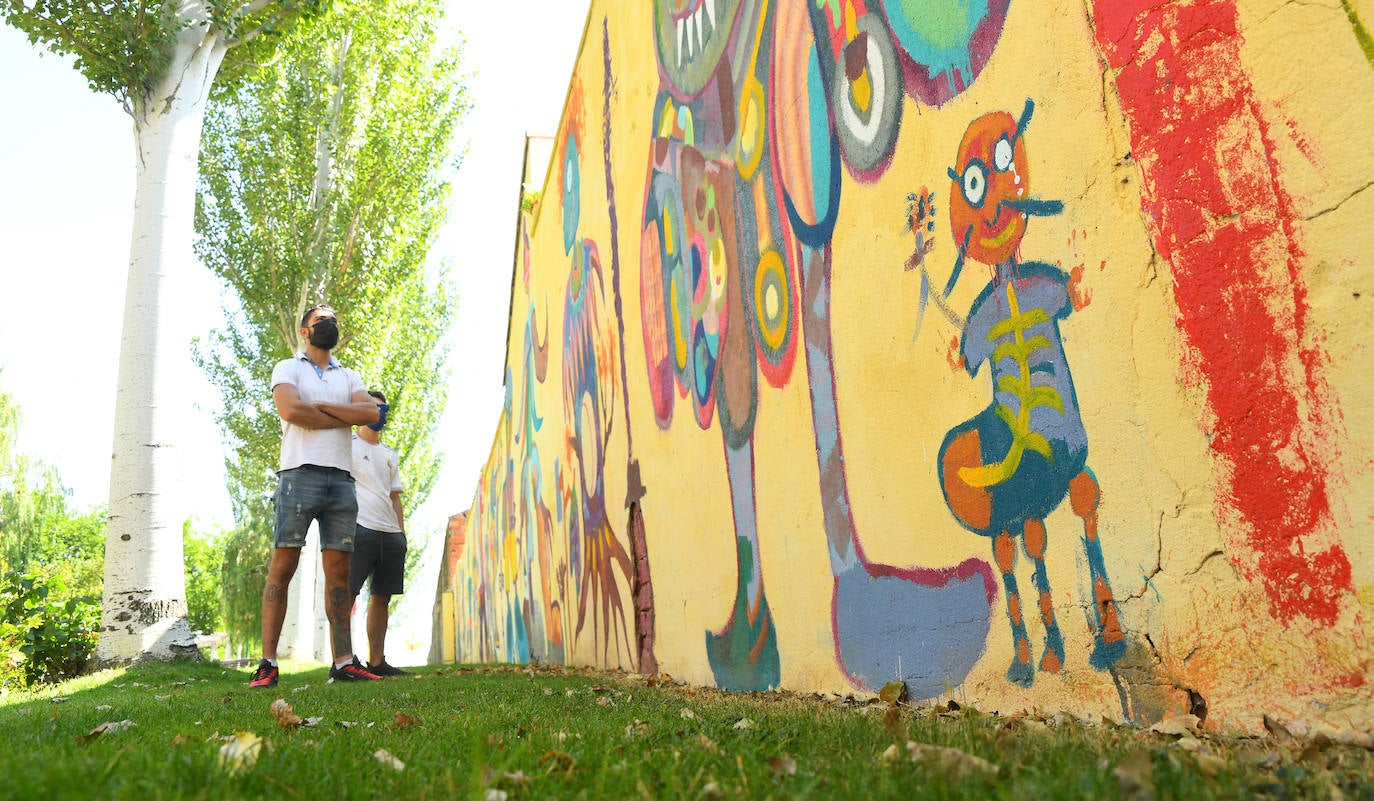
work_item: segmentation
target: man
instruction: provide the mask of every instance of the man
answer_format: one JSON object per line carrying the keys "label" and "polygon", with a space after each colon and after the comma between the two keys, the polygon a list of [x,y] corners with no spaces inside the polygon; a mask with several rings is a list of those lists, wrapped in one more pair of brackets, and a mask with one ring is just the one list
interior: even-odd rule
{"label": "man", "polygon": [[406,672],[385,662],[384,643],[392,595],[403,593],[403,579],[407,544],[401,495],[404,488],[398,465],[398,454],[380,442],[380,434],[387,421],[389,406],[383,393],[370,391],[380,413],[377,421],[358,428],[352,442],[352,461],[358,500],[356,535],[350,561],[349,586],[354,602],[365,581],[371,576],[370,597],[366,619],[369,654],[368,671],[383,677],[401,675]]}
{"label": "man", "polygon": [[311,520],[318,523],[333,660],[329,682],[371,681],[381,678],[365,670],[352,652],[349,615],[352,602],[346,586],[358,509],[352,474],[351,426],[376,422],[379,412],[357,374],[341,366],[330,354],[338,341],[338,322],[331,307],[322,304],[309,308],[301,318],[299,333],[306,347],[274,367],[270,385],[283,428],[278,488],[274,497],[275,514],[274,541],[263,598],[262,615],[263,657],[249,684],[251,688],[273,687],[278,681],[277,646],[287,609],[287,589],[297,567]]}

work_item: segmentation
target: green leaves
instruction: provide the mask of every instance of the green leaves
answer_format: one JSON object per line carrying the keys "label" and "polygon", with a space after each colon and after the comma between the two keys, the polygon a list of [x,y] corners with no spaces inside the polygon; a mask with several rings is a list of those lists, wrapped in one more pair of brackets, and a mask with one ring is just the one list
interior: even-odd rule
{"label": "green leaves", "polygon": [[177,28],[175,2],[121,2],[90,3],[77,0],[39,0],[29,3],[18,0],[6,0],[0,7],[0,18],[27,34],[30,42],[57,54],[76,56],[76,68],[86,77],[93,91],[112,95],[126,104],[148,93],[169,62]]}
{"label": "green leaves", "polygon": [[0,0],[0,19],[26,33],[31,43],[57,54],[75,56],[76,66],[94,92],[112,95],[131,111],[147,105],[170,66],[178,37],[195,30],[207,39],[217,39],[238,51],[222,68],[223,79],[233,81],[270,59],[277,40],[301,20],[319,15],[330,6],[329,0],[276,0],[259,4],[248,0],[203,0],[194,4],[185,0],[126,0],[122,2],[82,2],[78,0]]}

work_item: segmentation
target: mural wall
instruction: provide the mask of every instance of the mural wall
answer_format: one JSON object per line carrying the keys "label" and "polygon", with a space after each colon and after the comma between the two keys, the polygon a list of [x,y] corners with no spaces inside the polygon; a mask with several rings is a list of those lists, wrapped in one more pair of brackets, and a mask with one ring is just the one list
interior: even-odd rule
{"label": "mural wall", "polygon": [[901,679],[915,699],[955,698],[989,710],[1058,709],[1142,724],[1191,711],[1213,728],[1259,730],[1262,716],[1363,730],[1374,725],[1369,619],[1374,609],[1374,404],[1370,404],[1374,224],[1374,152],[1363,138],[1374,115],[1373,9],[1264,2],[777,0],[595,1],[570,86],[547,185],[536,210],[522,218],[513,289],[505,405],[490,458],[439,585],[436,654],[464,661],[547,661],[657,672],[723,688],[870,692]]}

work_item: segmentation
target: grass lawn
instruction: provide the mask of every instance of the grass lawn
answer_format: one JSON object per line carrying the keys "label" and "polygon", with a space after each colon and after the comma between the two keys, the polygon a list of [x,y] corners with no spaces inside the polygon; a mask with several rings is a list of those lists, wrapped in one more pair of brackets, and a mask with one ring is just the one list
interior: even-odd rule
{"label": "grass lawn", "polygon": [[[1081,799],[1288,798],[1374,799],[1374,755],[1362,748],[1295,740],[1178,736],[1055,719],[1005,718],[972,711],[777,693],[733,694],[635,677],[549,667],[428,667],[381,683],[328,685],[326,668],[286,664],[278,688],[249,691],[246,670],[229,670],[215,663],[181,663],[102,672],[39,691],[0,697],[0,797],[8,799],[109,798],[232,798],[523,799],[527,798],[646,799],[821,798]],[[269,707],[280,697],[308,724],[283,729]]]}

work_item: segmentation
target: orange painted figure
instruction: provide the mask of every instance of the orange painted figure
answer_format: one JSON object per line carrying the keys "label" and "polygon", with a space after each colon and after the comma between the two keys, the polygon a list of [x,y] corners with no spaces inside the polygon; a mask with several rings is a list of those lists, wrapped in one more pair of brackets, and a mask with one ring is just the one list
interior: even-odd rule
{"label": "orange painted figure", "polygon": [[962,365],[974,377],[986,361],[992,374],[993,400],[985,410],[947,433],[939,457],[942,486],[948,506],[964,528],[992,539],[994,558],[1003,579],[1015,650],[1007,679],[1028,686],[1034,681],[1031,651],[1015,574],[1017,538],[1031,561],[1040,614],[1045,630],[1045,647],[1038,665],[1043,672],[1058,672],[1064,664],[1064,648],[1044,560],[1048,537],[1043,519],[1068,496],[1073,512],[1082,520],[1097,628],[1090,664],[1104,670],[1124,654],[1125,642],[1098,539],[1099,484],[1087,464],[1088,446],[1058,323],[1073,311],[1068,276],[1053,265],[1019,260],[1019,249],[1030,216],[1060,213],[1063,204],[1031,198],[1024,135],[1035,105],[1028,99],[1019,121],[1006,112],[990,112],[970,124],[959,147],[957,165],[949,171],[952,181],[949,218],[959,253],[943,295],[947,298],[958,280],[966,258],[991,266],[992,277],[969,309],[959,346]]}

